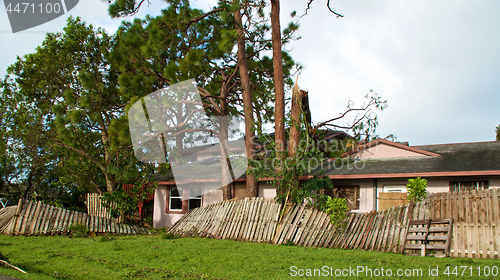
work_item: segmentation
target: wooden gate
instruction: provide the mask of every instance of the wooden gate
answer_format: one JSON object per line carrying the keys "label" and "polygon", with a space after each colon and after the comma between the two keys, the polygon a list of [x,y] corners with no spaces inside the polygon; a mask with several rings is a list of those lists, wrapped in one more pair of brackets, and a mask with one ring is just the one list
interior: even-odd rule
{"label": "wooden gate", "polygon": [[381,192],[378,197],[379,203],[378,211],[379,209],[379,211],[393,207],[404,205],[408,203],[407,198],[407,193],[393,192]]}

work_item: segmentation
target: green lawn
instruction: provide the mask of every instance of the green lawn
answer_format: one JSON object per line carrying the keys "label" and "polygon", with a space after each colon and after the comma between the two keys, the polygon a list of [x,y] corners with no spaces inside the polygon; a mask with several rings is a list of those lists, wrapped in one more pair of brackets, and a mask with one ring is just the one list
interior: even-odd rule
{"label": "green lawn", "polygon": [[[30,274],[23,274],[0,264],[0,273],[22,279],[205,279],[274,279],[293,278],[289,275],[313,272],[331,275],[325,278],[359,279],[401,279],[396,274],[400,268],[402,273],[417,273],[421,270],[421,275],[404,279],[429,279],[429,268],[434,269],[438,268],[439,277],[431,278],[456,278],[453,271],[456,266],[459,279],[472,274],[474,279],[478,278],[478,266],[481,270],[481,278],[485,279],[500,278],[492,277],[491,273],[496,274],[500,265],[499,260],[487,260],[454,258],[414,257],[397,254],[352,250],[313,248],[197,238],[163,239],[161,235],[143,236],[85,237],[73,238],[60,236],[14,237],[0,236],[0,252],[6,256],[11,264],[26,270]],[[357,268],[372,269],[373,274],[387,274],[388,268],[394,274],[390,277],[370,277],[364,272],[357,272]],[[336,273],[352,274],[348,277],[335,277]],[[458,266],[467,266],[464,276],[460,276],[463,270]],[[450,276],[444,274],[448,265]],[[482,276],[489,271],[491,276]]]}

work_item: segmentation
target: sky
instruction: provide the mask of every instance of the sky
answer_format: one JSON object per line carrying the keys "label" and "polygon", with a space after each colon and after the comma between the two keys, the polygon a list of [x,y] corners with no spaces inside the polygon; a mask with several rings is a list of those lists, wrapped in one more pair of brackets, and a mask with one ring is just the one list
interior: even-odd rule
{"label": "sky", "polygon": [[[286,46],[293,58],[304,67],[298,79],[300,88],[309,92],[310,106],[315,124],[337,116],[345,110],[349,99],[361,106],[364,96],[372,90],[388,101],[388,109],[378,113],[379,124],[376,133],[382,137],[392,134],[396,136],[398,141],[407,141],[412,145],[491,141],[495,140],[495,127],[500,125],[500,23],[500,1],[492,0],[465,1],[459,0],[418,0],[330,0],[332,9],[345,16],[340,19],[328,11],[325,0],[314,0],[308,14],[300,19],[298,33],[302,38]],[[123,19],[129,21],[134,18],[110,19],[107,10],[107,4],[99,0],[81,0],[71,11],[48,23],[17,33],[12,33],[3,1],[0,0],[0,76],[5,76],[7,67],[16,61],[16,57],[31,53],[43,42],[46,32],[61,32],[69,15],[78,16],[97,27],[103,27],[111,34],[115,32]],[[307,7],[307,0],[281,0],[281,16],[282,28],[289,20],[291,11],[296,10],[298,15],[302,15]],[[150,6],[144,5],[135,17],[143,18],[146,14],[157,15],[165,5],[162,0],[150,0]],[[195,7],[208,10],[215,1],[199,0],[192,2]]]}

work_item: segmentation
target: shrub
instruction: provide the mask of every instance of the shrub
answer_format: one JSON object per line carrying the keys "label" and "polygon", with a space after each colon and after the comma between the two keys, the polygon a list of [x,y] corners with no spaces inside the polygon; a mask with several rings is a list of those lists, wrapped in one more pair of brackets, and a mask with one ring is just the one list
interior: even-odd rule
{"label": "shrub", "polygon": [[325,212],[329,214],[331,223],[334,224],[336,228],[341,228],[345,227],[343,222],[346,216],[346,213],[349,209],[346,203],[346,199],[342,198],[334,198],[328,197],[325,208]]}
{"label": "shrub", "polygon": [[412,179],[408,179],[407,187],[408,189],[408,194],[407,199],[409,202],[412,198],[415,202],[419,202],[421,201],[425,198],[427,197],[427,193],[426,189],[427,185],[427,180],[419,177]]}

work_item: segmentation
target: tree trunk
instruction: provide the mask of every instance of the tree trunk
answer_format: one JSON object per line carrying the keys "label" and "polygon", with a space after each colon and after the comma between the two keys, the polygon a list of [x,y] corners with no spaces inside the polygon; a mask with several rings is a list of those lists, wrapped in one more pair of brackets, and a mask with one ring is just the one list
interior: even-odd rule
{"label": "tree trunk", "polygon": [[290,138],[288,144],[288,154],[290,158],[295,159],[297,155],[298,146],[300,141],[300,133],[302,101],[302,93],[299,89],[297,82],[293,88],[292,97],[291,117]]}
{"label": "tree trunk", "polygon": [[[243,90],[243,98],[245,122],[245,142],[247,159],[255,159],[255,153],[254,140],[255,134],[253,129],[254,125],[253,113],[252,96],[246,53],[245,37],[242,24],[241,12],[238,8],[235,12],[236,29],[239,37],[237,41],[238,49],[238,62],[241,82]],[[248,165],[246,175],[246,197],[258,197],[257,188],[257,182],[254,176],[249,171],[251,167]]]}
{"label": "tree trunk", "polygon": [[[279,159],[278,161],[277,172],[280,173],[284,159],[285,132],[284,123],[285,114],[284,83],[282,61],[282,52],[280,20],[280,5],[279,0],[271,0],[271,19],[272,35],[273,57],[273,68],[275,91],[275,137],[276,151]],[[278,191],[282,191],[279,188]]]}
{"label": "tree trunk", "polygon": [[233,176],[229,158],[228,139],[228,125],[226,116],[219,117],[220,131],[219,137],[220,141],[221,153],[222,182],[222,190],[223,200],[227,200],[231,199],[231,179],[234,179]]}
{"label": "tree trunk", "polygon": [[104,172],[106,183],[107,191],[111,193],[115,191],[116,189],[116,187],[114,175],[108,172]]}
{"label": "tree trunk", "polygon": [[[180,160],[180,159],[183,155],[183,143],[184,133],[182,133],[176,136],[176,146],[178,159]],[[183,103],[178,103],[177,106],[176,118],[177,124],[183,123],[185,121],[186,117],[187,116],[183,114],[184,108]]]}

